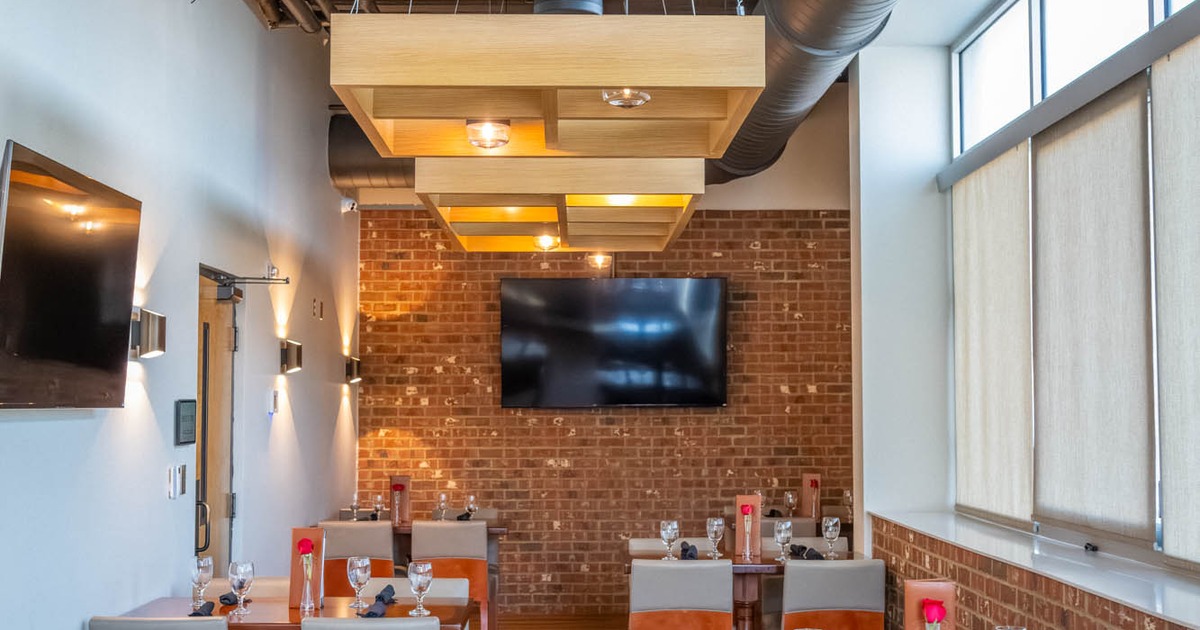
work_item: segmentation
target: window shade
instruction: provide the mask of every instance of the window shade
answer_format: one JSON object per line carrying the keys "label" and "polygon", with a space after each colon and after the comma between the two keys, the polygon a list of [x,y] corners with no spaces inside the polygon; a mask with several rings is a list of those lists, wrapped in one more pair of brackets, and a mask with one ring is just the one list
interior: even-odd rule
{"label": "window shade", "polygon": [[1036,428],[1034,513],[1037,518],[1145,540],[1154,540],[1154,462],[1150,308],[1146,77],[1143,72],[1034,138],[1034,332]]}
{"label": "window shade", "polygon": [[1032,418],[1030,268],[1029,243],[1029,145],[1025,142],[953,185],[953,225],[955,342],[956,466],[957,504],[1012,519],[1028,521],[1031,515],[1032,485]]}
{"label": "window shade", "polygon": [[1196,205],[1200,195],[1200,121],[1196,108],[1200,98],[1200,37],[1155,63],[1152,70],[1157,295],[1158,315],[1159,409],[1162,445],[1163,543],[1166,554],[1200,562],[1200,380],[1200,215]]}

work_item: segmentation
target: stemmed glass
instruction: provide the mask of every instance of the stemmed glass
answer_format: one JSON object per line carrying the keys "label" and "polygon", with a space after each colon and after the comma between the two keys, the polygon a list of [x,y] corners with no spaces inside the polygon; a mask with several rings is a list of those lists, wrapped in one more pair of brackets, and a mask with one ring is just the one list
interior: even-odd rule
{"label": "stemmed glass", "polygon": [[785,508],[787,509],[789,518],[794,517],[794,512],[798,504],[797,495],[794,491],[789,490],[784,492],[783,499]]}
{"label": "stemmed glass", "polygon": [[712,548],[709,554],[710,559],[717,559],[721,557],[719,550],[719,545],[723,537],[725,526],[725,520],[721,517],[713,517],[707,519],[707,536]]}
{"label": "stemmed glass", "polygon": [[822,521],[822,534],[828,546],[828,552],[825,557],[828,559],[834,559],[838,557],[833,547],[840,534],[841,525],[839,517],[824,517]]}
{"label": "stemmed glass", "polygon": [[369,605],[361,599],[361,590],[367,585],[370,578],[371,568],[370,557],[355,556],[347,559],[347,574],[350,585],[355,589],[355,600],[350,606],[350,608],[357,609],[367,608]]}
{"label": "stemmed glass", "polygon": [[360,506],[358,500],[358,493],[356,492],[352,494],[352,499],[351,503],[350,508],[352,512],[352,521],[358,521],[358,513]]}
{"label": "stemmed glass", "polygon": [[373,507],[377,518],[382,512],[384,508],[384,500],[382,494],[378,494],[374,496]]}
{"label": "stemmed glass", "polygon": [[237,607],[230,614],[239,616],[247,614],[249,610],[244,605],[245,598],[251,588],[254,578],[254,567],[253,562],[241,562],[235,561],[230,563],[228,570],[228,578],[232,591],[236,594],[238,601]]}
{"label": "stemmed glass", "polygon": [[423,600],[430,587],[432,579],[432,567],[430,562],[411,562],[408,566],[408,574],[411,590],[417,601],[417,606],[407,614],[416,617],[422,617],[430,615],[430,611],[423,607]]}
{"label": "stemmed glass", "polygon": [[477,504],[475,495],[468,495],[466,504],[465,508],[470,517],[470,520],[473,520],[476,513],[478,512],[479,508],[478,504]]}
{"label": "stemmed glass", "polygon": [[673,554],[673,546],[679,535],[679,525],[677,520],[664,520],[660,522],[660,537],[666,548],[666,555],[661,559],[666,560],[676,560]]}
{"label": "stemmed glass", "polygon": [[446,493],[439,493],[437,506],[434,511],[434,520],[446,520],[448,512],[448,501]]}
{"label": "stemmed glass", "polygon": [[192,583],[196,591],[193,601],[193,608],[197,609],[204,604],[204,592],[211,582],[213,575],[213,562],[211,557],[207,557],[195,556],[191,571],[191,575]]}
{"label": "stemmed glass", "polygon": [[776,521],[774,528],[774,540],[780,547],[780,555],[775,559],[781,563],[786,563],[788,559],[788,546],[792,538],[792,522],[789,520]]}

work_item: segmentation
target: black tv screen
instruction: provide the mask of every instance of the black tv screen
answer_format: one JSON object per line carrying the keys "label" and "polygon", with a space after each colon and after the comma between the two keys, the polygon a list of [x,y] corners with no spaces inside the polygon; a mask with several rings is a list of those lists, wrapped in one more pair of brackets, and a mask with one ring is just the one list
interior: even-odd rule
{"label": "black tv screen", "polygon": [[95,408],[123,406],[124,398],[141,206],[140,202],[9,140],[0,169],[0,408],[66,407]]}
{"label": "black tv screen", "polygon": [[720,406],[726,403],[726,285],[722,278],[509,279],[501,280],[501,374],[503,407],[561,408],[619,406]]}

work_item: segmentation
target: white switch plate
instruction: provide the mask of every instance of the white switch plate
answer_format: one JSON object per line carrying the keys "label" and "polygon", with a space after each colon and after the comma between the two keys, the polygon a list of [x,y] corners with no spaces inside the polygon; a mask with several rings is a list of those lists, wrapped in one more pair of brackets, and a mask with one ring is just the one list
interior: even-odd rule
{"label": "white switch plate", "polygon": [[168,498],[173,500],[186,493],[187,484],[186,481],[186,464],[180,464],[169,467],[168,472],[169,481],[168,482]]}

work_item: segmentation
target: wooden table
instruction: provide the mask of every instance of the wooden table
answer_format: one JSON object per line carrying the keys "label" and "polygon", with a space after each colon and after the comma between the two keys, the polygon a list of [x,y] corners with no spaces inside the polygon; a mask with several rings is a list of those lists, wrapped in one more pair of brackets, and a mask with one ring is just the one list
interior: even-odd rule
{"label": "wooden table", "polygon": [[[299,609],[288,609],[288,600],[281,598],[256,598],[251,596],[247,607],[250,612],[242,616],[228,616],[229,625],[243,630],[287,630],[300,628],[301,616]],[[425,600],[425,607],[440,620],[442,630],[464,630],[472,613],[477,611],[478,605],[474,600],[429,598]],[[192,611],[190,598],[160,598],[124,614],[130,617],[177,617],[186,616]],[[313,617],[354,618],[358,611],[349,608],[354,598],[346,597],[326,597],[324,607],[315,611]],[[415,606],[415,598],[397,598],[396,603],[387,607],[386,617],[407,617],[407,613]],[[213,616],[228,615],[235,607],[217,604]]]}

